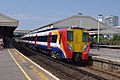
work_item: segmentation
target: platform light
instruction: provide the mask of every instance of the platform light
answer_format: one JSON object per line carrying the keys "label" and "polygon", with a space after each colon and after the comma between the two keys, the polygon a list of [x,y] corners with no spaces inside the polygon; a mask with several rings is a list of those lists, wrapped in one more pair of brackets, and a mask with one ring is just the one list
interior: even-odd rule
{"label": "platform light", "polygon": [[99,52],[99,43],[100,41],[99,42],[100,38],[99,40],[100,28],[100,21],[99,20],[101,16],[102,18],[102,14],[99,14],[98,17],[98,31],[97,44],[97,49]]}
{"label": "platform light", "polygon": [[81,16],[80,21],[80,26],[82,29],[82,13],[77,13]]}

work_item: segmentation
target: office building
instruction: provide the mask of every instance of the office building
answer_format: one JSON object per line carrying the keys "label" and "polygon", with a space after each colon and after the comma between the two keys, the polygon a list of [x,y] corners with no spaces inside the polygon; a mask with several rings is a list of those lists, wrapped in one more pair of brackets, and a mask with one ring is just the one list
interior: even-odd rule
{"label": "office building", "polygon": [[114,16],[112,15],[105,18],[105,24],[107,24],[108,28],[112,28],[116,26],[118,26],[118,16]]}

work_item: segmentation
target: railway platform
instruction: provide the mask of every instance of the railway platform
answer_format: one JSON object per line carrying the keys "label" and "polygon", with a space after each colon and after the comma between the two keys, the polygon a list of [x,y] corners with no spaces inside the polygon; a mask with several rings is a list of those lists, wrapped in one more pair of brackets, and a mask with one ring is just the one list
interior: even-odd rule
{"label": "railway platform", "polygon": [[107,60],[114,62],[118,62],[120,65],[120,50],[118,49],[114,49],[104,48],[100,48],[99,51],[96,49],[91,49],[90,51],[90,55],[92,55],[92,58],[98,58],[102,60],[102,59]]}
{"label": "railway platform", "polygon": [[[119,44],[117,45],[99,45],[100,48],[104,48],[115,49],[120,49],[120,45]],[[93,45],[93,47],[98,47],[98,45]]]}
{"label": "railway platform", "polygon": [[120,50],[118,49],[114,49],[104,48],[100,48],[99,51],[96,49],[92,49],[90,50],[90,54],[92,57],[92,66],[98,69],[106,71],[109,71],[110,74],[113,74],[120,75],[120,74],[117,73],[120,73]]}
{"label": "railway platform", "polygon": [[39,66],[35,63],[20,53],[20,52],[13,48],[8,48],[10,49],[4,49],[1,51],[0,52],[0,80],[59,80],[58,78],[53,75],[52,74],[41,67]]}

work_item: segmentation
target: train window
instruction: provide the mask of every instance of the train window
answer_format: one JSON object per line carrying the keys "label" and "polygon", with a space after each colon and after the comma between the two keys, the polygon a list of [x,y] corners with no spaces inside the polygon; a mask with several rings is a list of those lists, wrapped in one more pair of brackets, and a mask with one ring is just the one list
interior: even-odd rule
{"label": "train window", "polygon": [[28,40],[29,37],[25,37],[25,38],[22,39],[24,40]]}
{"label": "train window", "polygon": [[38,36],[37,39],[37,41],[41,41],[41,36]]}
{"label": "train window", "polygon": [[25,40],[25,37],[22,39]]}
{"label": "train window", "polygon": [[88,38],[89,34],[87,32],[83,32],[83,42],[88,42]]}
{"label": "train window", "polygon": [[31,37],[30,37],[26,40],[32,41]]}
{"label": "train window", "polygon": [[24,40],[28,40],[28,37],[25,37]]}
{"label": "train window", "polygon": [[29,36],[27,40],[31,41],[31,38]]}
{"label": "train window", "polygon": [[27,40],[28,37],[25,37],[24,40]]}
{"label": "train window", "polygon": [[56,43],[57,39],[57,35],[52,35],[51,42]]}
{"label": "train window", "polygon": [[21,38],[21,40],[24,40],[26,38]]}
{"label": "train window", "polygon": [[43,42],[47,42],[47,36],[38,36],[37,39],[37,41]]}
{"label": "train window", "polygon": [[73,41],[73,31],[67,31],[67,40],[69,41]]}
{"label": "train window", "polygon": [[35,41],[35,37],[31,37],[31,41]]}
{"label": "train window", "polygon": [[42,42],[47,42],[47,36],[42,36]]}

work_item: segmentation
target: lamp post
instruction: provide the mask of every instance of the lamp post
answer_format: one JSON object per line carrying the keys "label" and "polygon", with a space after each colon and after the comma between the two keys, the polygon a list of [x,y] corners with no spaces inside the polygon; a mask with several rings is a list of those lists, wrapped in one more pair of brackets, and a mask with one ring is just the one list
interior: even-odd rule
{"label": "lamp post", "polygon": [[99,44],[100,40],[99,40],[100,28],[100,21],[99,20],[101,16],[102,18],[102,14],[99,14],[98,17],[98,31],[97,44],[97,49],[99,52]]}
{"label": "lamp post", "polygon": [[80,16],[81,17],[80,22],[80,26],[82,29],[82,13],[78,13]]}

